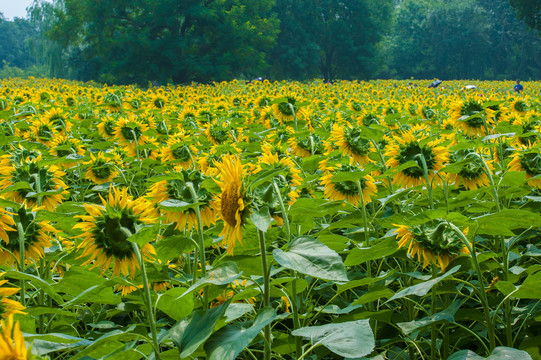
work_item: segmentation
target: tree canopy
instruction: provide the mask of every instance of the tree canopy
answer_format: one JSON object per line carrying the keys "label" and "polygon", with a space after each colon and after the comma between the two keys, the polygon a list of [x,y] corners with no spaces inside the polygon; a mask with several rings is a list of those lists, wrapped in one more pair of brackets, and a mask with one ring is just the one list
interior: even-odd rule
{"label": "tree canopy", "polygon": [[[541,78],[541,4],[536,0],[206,0],[35,0],[29,11],[29,18],[9,21],[0,15],[0,76],[24,73],[23,69],[38,65],[50,76],[120,84],[176,83],[205,82],[263,77],[275,80],[285,79],[298,80],[321,78],[326,82],[338,79],[403,78],[485,79]],[[1,71],[8,66],[17,67],[19,72]]]}

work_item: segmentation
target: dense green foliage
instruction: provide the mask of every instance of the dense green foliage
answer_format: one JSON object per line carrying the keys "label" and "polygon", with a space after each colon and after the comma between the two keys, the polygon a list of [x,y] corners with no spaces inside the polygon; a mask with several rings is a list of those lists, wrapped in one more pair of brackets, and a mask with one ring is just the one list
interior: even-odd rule
{"label": "dense green foliage", "polygon": [[361,0],[356,0],[347,2],[334,0],[278,0],[275,8],[281,21],[281,30],[277,43],[270,61],[274,66],[276,76],[282,78],[302,79],[307,77],[322,76],[325,81],[331,81],[336,78],[369,78],[375,52],[375,46],[382,38],[382,30],[387,28],[390,24],[392,8],[392,1],[386,0],[377,2]]}
{"label": "dense green foliage", "polygon": [[0,17],[0,76],[31,75],[35,73],[24,69],[36,64],[48,69],[48,76],[124,84],[211,82],[235,78],[250,79],[257,77],[300,80],[322,77],[325,82],[341,79],[397,78],[486,79],[533,79],[541,77],[541,39],[535,29],[540,30],[539,5],[532,0],[402,0],[398,1],[342,0],[275,0],[253,1],[229,0],[150,1],[35,0],[29,11],[29,18],[12,21]]}
{"label": "dense green foliage", "polygon": [[510,0],[511,4],[517,11],[520,18],[523,19],[530,28],[535,29],[541,32],[541,3],[537,0]]}

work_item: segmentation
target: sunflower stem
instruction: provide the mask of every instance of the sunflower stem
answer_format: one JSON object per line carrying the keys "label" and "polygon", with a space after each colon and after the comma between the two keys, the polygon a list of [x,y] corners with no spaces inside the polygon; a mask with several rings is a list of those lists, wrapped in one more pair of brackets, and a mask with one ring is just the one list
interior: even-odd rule
{"label": "sunflower stem", "polygon": [[[267,256],[265,238],[264,231],[258,230],[259,239],[261,255],[262,270],[263,274],[264,284],[264,306],[266,307],[270,306],[270,279],[268,266],[267,261]],[[269,324],[265,326],[264,331],[265,340],[264,345],[264,360],[271,360],[271,325]]]}
{"label": "sunflower stem", "polygon": [[156,360],[160,360],[159,352],[159,346],[155,321],[153,309],[152,309],[150,289],[148,279],[146,272],[146,268],[138,244],[132,241],[132,248],[139,264],[141,270],[141,274],[143,283],[144,298],[146,307],[147,316],[147,320],[149,324],[151,330],[153,345],[155,352],[155,356]]}
{"label": "sunflower stem", "polygon": [[489,306],[484,283],[484,279],[480,268],[476,253],[475,244],[475,235],[472,239],[472,243],[469,242],[467,238],[461,230],[453,224],[449,222],[449,226],[457,233],[462,240],[465,245],[468,249],[471,255],[474,266],[478,279],[480,299],[482,303],[489,340],[489,349],[492,353],[496,345],[495,340],[494,328],[492,325]]}
{"label": "sunflower stem", "polygon": [[[367,214],[366,205],[363,192],[362,180],[360,178],[357,183],[361,200],[361,210],[363,218],[364,236],[365,243],[364,245],[367,249],[370,245],[370,234]],[[371,262],[370,259],[367,263],[367,277],[370,278],[372,277],[371,270]],[[373,311],[374,304],[371,301],[368,306],[370,311]]]}
{"label": "sunflower stem", "polygon": [[[292,284],[292,299],[291,303],[293,314],[293,320],[294,330],[300,328],[299,313],[299,298],[297,292],[297,272],[292,270],[292,275],[293,279]],[[276,192],[279,202],[282,216],[286,230],[286,235],[288,244],[291,243],[291,234],[289,220],[280,190],[277,184],[273,180],[272,182],[273,186]],[[302,353],[302,346],[300,337],[295,337],[296,353],[297,359]]]}
{"label": "sunflower stem", "polygon": [[426,160],[424,155],[421,151],[420,157],[421,163],[422,161],[423,171],[424,175],[427,189],[428,196],[430,207],[433,211],[434,209],[434,204],[432,196],[432,190]]}
{"label": "sunflower stem", "polygon": [[[437,345],[437,331],[436,324],[431,324],[431,359],[434,360],[436,359]],[[437,305],[436,298],[437,294],[436,291],[436,286],[432,286],[431,307],[431,315],[437,314]],[[438,267],[433,262],[432,267],[432,277],[433,279],[437,278],[438,272]]]}
{"label": "sunflower stem", "polygon": [[290,103],[288,101],[288,105],[292,113],[294,121],[294,130],[297,131],[297,119],[294,106]]}
{"label": "sunflower stem", "polygon": [[[204,237],[202,221],[201,217],[200,208],[198,204],[195,209],[196,213],[198,228],[199,247],[199,251],[201,266],[202,277],[204,278],[206,275],[206,255],[204,241]],[[189,190],[193,200],[196,203],[198,203],[199,199],[192,182],[187,182],[186,185]],[[206,287],[203,290],[203,308],[206,310],[208,307],[208,293]]]}
{"label": "sunflower stem", "polygon": [[[23,225],[19,216],[19,220],[17,223],[17,228],[19,244],[19,270],[22,274],[25,270],[25,233]],[[20,292],[21,304],[26,307],[26,281],[21,279],[21,288]]]}

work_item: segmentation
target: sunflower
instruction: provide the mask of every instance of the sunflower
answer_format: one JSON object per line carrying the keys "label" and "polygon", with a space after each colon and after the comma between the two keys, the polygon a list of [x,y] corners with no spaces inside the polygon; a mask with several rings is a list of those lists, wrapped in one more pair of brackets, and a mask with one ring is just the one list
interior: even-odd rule
{"label": "sunflower", "polygon": [[287,121],[293,120],[295,115],[298,119],[302,113],[302,109],[298,106],[299,102],[298,96],[294,94],[289,94],[284,97],[283,101],[278,102],[272,105],[274,115],[281,123],[285,123]]}
{"label": "sunflower", "polygon": [[[210,226],[216,222],[216,212],[210,204],[211,198],[211,194],[201,187],[202,182],[208,178],[202,174],[199,170],[188,171],[177,167],[175,174],[180,174],[179,178],[175,179],[160,181],[151,185],[148,196],[151,202],[157,205],[168,200],[177,200],[185,202],[193,202],[192,196],[186,182],[191,182],[197,194],[198,198],[197,202],[200,203],[200,213],[203,226]],[[166,218],[170,222],[176,222],[176,228],[180,230],[190,230],[196,226],[197,220],[195,209],[190,208],[183,211],[170,211],[166,208],[161,208],[160,211]]]}
{"label": "sunflower", "polygon": [[[88,257],[83,266],[93,262],[92,268],[100,267],[102,274],[110,268],[111,263],[114,263],[113,276],[121,275],[135,277],[135,272],[139,265],[131,242],[127,240],[129,236],[145,225],[154,223],[156,214],[151,203],[142,198],[134,199],[127,194],[127,188],[118,189],[111,186],[107,200],[100,196],[103,206],[92,204],[83,204],[88,215],[76,216],[84,221],[73,226],[82,230],[83,234],[78,236],[84,240],[76,247],[83,252],[78,258]],[[151,244],[147,243],[141,249],[144,259],[148,261],[154,257],[155,251]]]}
{"label": "sunflower", "polygon": [[109,116],[105,116],[98,124],[97,127],[99,134],[104,138],[112,138],[115,136],[115,132],[117,124],[115,123],[117,123],[113,118]]}
{"label": "sunflower", "polygon": [[[324,197],[333,201],[345,201],[355,206],[359,206],[361,203],[361,197],[359,191],[359,187],[357,183],[353,181],[337,181],[333,180],[337,172],[352,172],[360,169],[352,165],[342,164],[336,167],[328,167],[326,170],[326,174],[321,178],[320,182],[324,189]],[[372,201],[372,197],[376,194],[377,190],[374,179],[371,175],[366,175],[360,179],[362,190],[363,199],[362,203],[365,205]]]}
{"label": "sunflower", "polygon": [[66,120],[67,116],[63,112],[62,108],[53,108],[46,112],[42,117],[44,121],[52,125],[53,130],[63,136],[67,136],[67,134],[71,132],[72,124]]}
{"label": "sunflower", "polygon": [[36,141],[47,146],[50,146],[54,140],[56,135],[58,134],[53,123],[48,120],[49,119],[41,118],[35,120],[31,122],[30,129],[28,136],[30,136],[32,140]]}
{"label": "sunflower", "polygon": [[113,155],[107,154],[102,152],[98,152],[95,157],[92,153],[90,155],[91,159],[83,164],[88,166],[84,177],[98,185],[110,182],[114,180],[119,173],[116,169],[115,164],[118,163],[118,159]]}
{"label": "sunflower", "polygon": [[184,169],[189,169],[193,164],[193,160],[197,152],[196,148],[185,143],[185,136],[176,134],[178,135],[170,137],[166,142],[166,146],[160,147],[160,158],[162,162],[171,162],[174,164],[179,166]]}
{"label": "sunflower", "polygon": [[263,170],[284,168],[286,173],[283,177],[276,179],[280,184],[280,187],[290,190],[287,195],[288,199],[287,200],[291,206],[299,196],[298,192],[294,190],[294,189],[302,184],[301,172],[290,157],[284,155],[280,156],[278,152],[273,153],[269,147],[264,147],[269,151],[263,152],[259,160],[260,165]]}
{"label": "sunflower", "polygon": [[387,147],[385,155],[389,157],[386,163],[388,167],[393,168],[405,164],[410,161],[414,161],[417,165],[402,170],[396,173],[393,179],[393,183],[402,186],[407,187],[416,186],[424,183],[424,172],[421,157],[424,157],[426,164],[430,182],[434,177],[436,172],[442,168],[444,164],[448,159],[448,153],[447,149],[439,144],[439,139],[425,143],[426,137],[421,133],[416,133],[412,130],[406,132],[402,132],[401,136],[394,136],[394,142]]}
{"label": "sunflower", "polygon": [[342,126],[337,124],[333,127],[329,141],[332,143],[336,144],[339,148],[342,154],[351,157],[352,162],[363,166],[367,164],[372,160],[368,157],[369,153],[374,151],[370,141],[361,137],[362,131],[360,127],[355,125],[353,126]]}
{"label": "sunflower", "polygon": [[242,243],[242,227],[244,224],[244,217],[248,215],[249,209],[245,205],[243,193],[243,181],[244,167],[240,161],[239,156],[227,155],[223,155],[220,162],[214,162],[219,172],[219,176],[221,181],[215,180],[221,189],[221,193],[213,204],[214,208],[218,214],[218,218],[223,220],[224,227],[219,236],[224,236],[224,241],[227,246],[227,253],[232,254],[236,242]]}
{"label": "sunflower", "polygon": [[137,118],[131,115],[127,118],[121,117],[118,121],[116,127],[114,131],[114,135],[117,140],[121,143],[136,143],[140,145],[144,144],[147,138],[143,133],[148,130],[148,126],[142,123],[140,119]]}
{"label": "sunflower", "polygon": [[35,358],[29,350],[27,350],[23,335],[20,329],[20,326],[18,321],[14,323],[13,317],[12,315],[4,320],[0,320],[1,333],[0,334],[0,353],[1,359],[10,360],[30,360]]}
{"label": "sunflower", "polygon": [[290,151],[295,155],[304,158],[309,157],[316,154],[321,154],[324,149],[324,145],[322,140],[319,134],[311,133],[306,136],[300,136],[296,138],[289,138],[288,142],[292,150]]}
{"label": "sunflower", "polygon": [[54,141],[50,149],[51,154],[59,158],[65,157],[69,156],[71,158],[64,159],[64,162],[60,164],[61,167],[66,168],[72,167],[76,165],[77,161],[84,155],[85,151],[83,144],[79,139],[64,137],[66,136],[58,136]]}
{"label": "sunflower", "polygon": [[524,100],[520,99],[517,99],[510,104],[510,109],[514,112],[519,114],[523,114],[527,112],[530,109],[528,105]]}
{"label": "sunflower", "polygon": [[[0,313],[1,312],[0,316],[4,318],[8,317],[12,314],[26,314],[22,311],[26,308],[18,302],[10,299],[9,300],[8,296],[12,296],[16,294],[21,288],[0,287]],[[1,286],[8,282],[8,280],[0,280],[0,286]],[[1,277],[4,273],[0,273]]]}
{"label": "sunflower", "polygon": [[[482,160],[476,155],[470,156],[471,161],[462,165],[459,171],[449,174],[449,182],[455,184],[455,187],[459,187],[461,184],[468,190],[474,190],[483,187],[489,186],[490,182],[488,177]],[[461,150],[451,155],[452,163],[468,157],[470,153],[476,154],[474,152],[465,150]],[[486,161],[488,167],[492,172],[494,169],[492,162]]]}
{"label": "sunflower", "polygon": [[529,185],[536,188],[541,188],[541,154],[538,149],[530,150],[523,149],[525,150],[515,152],[511,157],[512,159],[509,164],[509,171],[526,172],[526,179],[532,179],[528,181]]}
{"label": "sunflower", "polygon": [[69,197],[70,192],[66,190],[68,187],[61,179],[66,174],[57,167],[53,165],[48,166],[44,165],[40,165],[41,155],[35,158],[24,158],[19,162],[10,161],[10,163],[0,162],[0,174],[3,178],[0,182],[0,189],[3,190],[18,182],[27,182],[29,187],[6,192],[2,195],[21,204],[25,204],[32,208],[38,207],[40,201],[36,196],[32,196],[32,193],[40,194],[41,200],[41,204],[46,210],[53,211],[57,205],[63,202],[64,198]]}
{"label": "sunflower", "polygon": [[221,124],[216,123],[212,124],[206,124],[204,133],[209,141],[214,145],[219,145],[226,142],[229,138],[230,132],[229,134],[228,124],[225,122]]}
{"label": "sunflower", "polygon": [[[444,272],[452,259],[462,254],[469,254],[469,250],[456,233],[445,221],[439,220],[434,220],[427,223],[415,226],[398,225],[393,224],[399,228],[396,230],[399,248],[408,245],[407,253],[413,257],[417,256],[419,262],[422,262],[423,269],[431,263],[435,264]],[[463,232],[467,234],[467,229]]]}
{"label": "sunflower", "polygon": [[[33,261],[37,261],[44,256],[44,248],[52,247],[52,239],[51,235],[58,232],[55,228],[51,226],[49,221],[35,221],[35,213],[28,212],[23,209],[23,211],[19,210],[19,214],[23,214],[25,216],[13,215],[19,223],[20,222],[24,230],[24,237],[25,259],[28,264]],[[7,238],[2,237],[0,252],[0,262],[11,266],[17,263],[20,255],[20,245],[19,230],[14,225],[13,229],[7,232]],[[6,220],[3,214],[4,220]],[[10,221],[8,224],[12,224]]]}
{"label": "sunflower", "polygon": [[493,116],[486,116],[485,121],[483,118],[485,114],[483,104],[475,99],[472,99],[454,103],[448,113],[455,122],[456,126],[461,128],[466,135],[471,136],[487,136],[487,127],[493,124]]}

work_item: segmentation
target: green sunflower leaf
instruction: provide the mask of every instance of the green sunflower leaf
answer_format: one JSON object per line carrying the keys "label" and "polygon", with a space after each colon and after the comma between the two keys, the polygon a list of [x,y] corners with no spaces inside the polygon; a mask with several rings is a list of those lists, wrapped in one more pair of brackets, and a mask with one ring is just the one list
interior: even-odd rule
{"label": "green sunflower leaf", "polygon": [[32,190],[32,188],[29,183],[24,181],[19,181],[21,182],[17,182],[12,185],[1,191],[0,190],[0,194],[3,194],[8,192],[12,192],[20,190]]}
{"label": "green sunflower leaf", "polygon": [[373,332],[370,326],[369,319],[338,323],[326,324],[321,326],[305,327],[293,331],[291,335],[304,337],[310,339],[312,345],[316,345],[321,344],[333,352],[340,356],[354,358],[359,358],[369,354],[375,349],[375,341]]}
{"label": "green sunflower leaf", "polygon": [[347,282],[348,280],[344,264],[341,257],[335,252],[319,241],[309,236],[302,236],[293,240],[286,251],[279,249],[273,250],[273,256],[277,263],[286,268],[294,270],[303,274],[326,280]]}
{"label": "green sunflower leaf", "polygon": [[447,360],[504,360],[508,359],[519,360],[532,360],[532,358],[527,352],[520,350],[507,347],[500,346],[495,348],[490,355],[486,358],[478,355],[474,352],[470,350],[462,350],[451,355]]}
{"label": "green sunflower leaf", "polygon": [[528,210],[514,209],[505,209],[500,212],[475,218],[479,226],[476,234],[513,236],[515,235],[511,230],[522,229],[526,229],[532,227],[537,227],[541,226],[541,216]]}
{"label": "green sunflower leaf", "polygon": [[361,264],[366,262],[370,260],[380,259],[391,255],[398,251],[398,243],[395,237],[390,237],[385,239],[374,244],[367,248],[355,248],[349,253],[344,262],[345,266],[353,266]]}
{"label": "green sunflower leaf", "polygon": [[165,209],[169,211],[180,212],[182,212],[190,209],[194,209],[198,206],[203,205],[205,205],[205,203],[198,202],[198,203],[185,202],[185,201],[174,199],[169,199],[164,201],[163,201],[158,204],[160,207]]}
{"label": "green sunflower leaf", "polygon": [[160,223],[155,224],[151,226],[141,227],[143,228],[136,230],[138,231],[126,240],[131,242],[136,243],[141,247],[142,247],[148,243],[154,241],[157,237],[159,233],[160,227]]}
{"label": "green sunflower leaf", "polygon": [[205,344],[204,348],[208,356],[208,360],[234,360],[241,351],[249,345],[251,341],[255,338],[264,327],[272,322],[277,316],[276,311],[270,307],[263,307],[260,311],[251,326],[246,328],[236,325],[228,325],[216,332]]}
{"label": "green sunflower leaf", "polygon": [[256,212],[252,212],[250,216],[251,220],[258,230],[263,231],[261,232],[266,232],[270,226],[272,221],[272,219],[270,215],[269,208],[265,206],[261,208]]}
{"label": "green sunflower leaf", "polygon": [[229,300],[218,307],[207,310],[200,310],[196,311],[189,317],[184,319],[176,324],[169,330],[168,335],[178,347],[181,352],[180,357],[183,358],[190,356],[204,342],[211,336],[215,327],[216,323],[224,314],[231,300]]}
{"label": "green sunflower leaf", "polygon": [[441,276],[428,281],[425,281],[415,285],[406,288],[400,291],[390,298],[387,302],[398,299],[408,296],[414,295],[419,296],[425,296],[432,287],[446,278],[455,273],[460,269],[460,264],[451,269]]}

